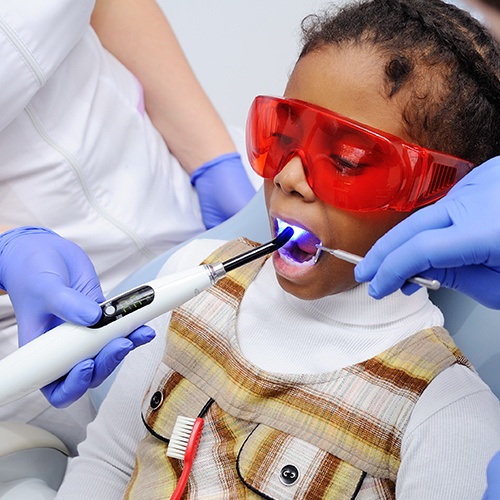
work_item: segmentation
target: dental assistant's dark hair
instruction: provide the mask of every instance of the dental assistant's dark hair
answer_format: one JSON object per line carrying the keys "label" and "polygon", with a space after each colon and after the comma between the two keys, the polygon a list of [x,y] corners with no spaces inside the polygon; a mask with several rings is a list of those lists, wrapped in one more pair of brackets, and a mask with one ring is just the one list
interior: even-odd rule
{"label": "dental assistant's dark hair", "polygon": [[365,45],[373,48],[384,58],[386,83],[384,91],[389,99],[399,99],[406,132],[412,141],[426,147],[446,152],[478,164],[500,153],[500,47],[486,28],[466,12],[453,5],[437,0],[372,0],[350,4],[337,11],[309,16],[302,23],[304,45],[300,57],[331,46],[348,47]]}

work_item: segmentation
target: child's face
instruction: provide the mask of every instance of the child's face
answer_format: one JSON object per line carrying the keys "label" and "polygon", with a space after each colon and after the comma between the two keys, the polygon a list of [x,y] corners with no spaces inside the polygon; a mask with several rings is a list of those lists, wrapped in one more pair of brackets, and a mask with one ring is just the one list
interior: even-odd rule
{"label": "child's face", "polygon": [[[340,260],[324,252],[315,265],[311,260],[301,265],[287,255],[289,250],[296,255],[306,256],[315,252],[315,244],[321,241],[324,246],[364,255],[379,237],[409,214],[391,211],[359,212],[338,209],[317,198],[307,183],[300,158],[295,156],[274,178],[264,180],[266,202],[272,230],[277,233],[277,219],[306,230],[314,236],[301,238],[300,250],[286,248],[273,254],[273,261],[278,280],[283,289],[302,299],[315,299],[349,290],[357,285],[354,279],[353,265]],[[383,89],[383,69],[381,61],[375,52],[363,47],[336,48],[331,47],[311,53],[299,60],[292,74],[285,91],[285,97],[298,99],[324,107],[357,121],[407,140],[402,123],[401,111],[397,101],[388,99]]]}

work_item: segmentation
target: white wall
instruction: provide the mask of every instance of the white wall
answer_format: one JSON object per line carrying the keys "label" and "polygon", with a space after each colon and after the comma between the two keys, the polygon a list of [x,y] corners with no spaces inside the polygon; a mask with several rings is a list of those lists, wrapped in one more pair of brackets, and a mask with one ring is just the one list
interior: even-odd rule
{"label": "white wall", "polygon": [[[307,15],[333,3],[322,0],[157,0],[169,19],[199,80],[226,123],[244,127],[248,109],[254,97],[259,94],[282,95],[288,75],[296,59],[300,45],[300,22]],[[347,0],[335,0],[336,5],[341,5]],[[463,6],[465,2],[457,0],[453,2]]]}
{"label": "white wall", "polygon": [[300,45],[300,22],[308,14],[331,2],[318,0],[157,0],[166,14],[199,80],[226,123],[244,127],[248,109],[254,97],[259,94],[282,95],[290,71],[296,59]]}

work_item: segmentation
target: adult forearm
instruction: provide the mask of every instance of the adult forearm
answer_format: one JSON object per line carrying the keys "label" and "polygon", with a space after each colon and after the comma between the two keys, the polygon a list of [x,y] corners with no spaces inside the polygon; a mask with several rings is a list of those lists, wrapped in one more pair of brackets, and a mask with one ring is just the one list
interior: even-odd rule
{"label": "adult forearm", "polygon": [[154,0],[97,0],[92,19],[92,24],[104,46],[128,68],[140,81],[144,88],[146,109],[155,126],[162,135],[170,149],[189,173],[204,163],[222,154],[234,151],[235,147],[222,121],[195,76],[166,18],[160,8]]}

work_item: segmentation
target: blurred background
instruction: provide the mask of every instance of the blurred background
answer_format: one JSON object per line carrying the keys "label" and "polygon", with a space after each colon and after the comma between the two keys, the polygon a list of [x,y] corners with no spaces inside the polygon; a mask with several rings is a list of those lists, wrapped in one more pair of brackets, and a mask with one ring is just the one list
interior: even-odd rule
{"label": "blurred background", "polygon": [[[305,16],[331,5],[343,5],[345,0],[330,2],[323,0],[182,0],[178,1],[158,0],[159,4],[167,16],[199,80],[224,120],[226,124],[244,127],[248,110],[253,98],[259,94],[282,95],[289,74],[298,55],[300,44],[300,23]],[[467,8],[467,3],[457,0],[451,3]]]}

